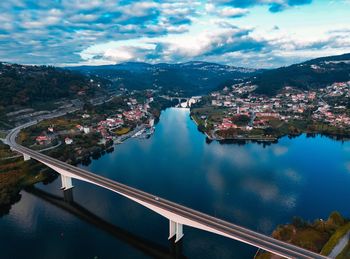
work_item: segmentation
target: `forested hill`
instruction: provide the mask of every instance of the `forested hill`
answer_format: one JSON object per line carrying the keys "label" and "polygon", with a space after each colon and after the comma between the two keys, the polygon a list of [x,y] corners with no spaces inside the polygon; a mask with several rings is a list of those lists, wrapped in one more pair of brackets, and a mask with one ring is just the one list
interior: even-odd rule
{"label": "forested hill", "polygon": [[90,81],[91,78],[81,74],[67,70],[53,67],[43,66],[28,66],[4,63],[0,63],[0,109],[7,106],[12,105],[28,106],[34,103],[50,101],[65,97],[75,97],[79,95],[93,95],[98,87],[97,86],[105,83],[95,79]]}
{"label": "forested hill", "polygon": [[139,62],[128,62],[115,65],[70,67],[69,69],[79,71],[88,74],[96,75],[113,81],[115,87],[124,87],[130,89],[137,89],[158,88],[164,91],[176,91],[185,95],[196,95],[205,94],[223,87],[227,85],[231,85],[239,80],[255,75],[261,72],[260,70],[250,69],[212,63],[197,61],[174,64],[161,63],[157,64],[151,64]]}
{"label": "forested hill", "polygon": [[258,85],[256,92],[269,95],[272,95],[285,86],[291,86],[303,89],[321,88],[336,82],[350,81],[350,54],[345,54],[343,55],[326,57],[314,59],[303,63],[271,70],[267,70],[253,78],[251,83]]}

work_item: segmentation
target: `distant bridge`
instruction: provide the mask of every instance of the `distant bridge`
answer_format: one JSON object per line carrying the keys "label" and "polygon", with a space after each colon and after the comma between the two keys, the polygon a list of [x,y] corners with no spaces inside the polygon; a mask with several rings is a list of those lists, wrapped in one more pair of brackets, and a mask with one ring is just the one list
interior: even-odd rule
{"label": "distant bridge", "polygon": [[[171,96],[163,95],[159,97],[172,101],[177,100],[178,102],[179,108],[180,106],[183,108],[190,108],[192,104],[196,103],[200,101],[202,97],[200,96],[187,97]],[[186,104],[185,106],[181,106],[181,104],[182,102],[186,102]]]}
{"label": "distant bridge", "polygon": [[[57,172],[61,175],[62,185],[62,190],[67,190],[73,187],[72,182],[72,178],[93,184],[112,191],[138,203],[151,210],[163,216],[169,220],[169,239],[175,237],[175,242],[178,242],[183,236],[183,225],[192,227],[203,230],[223,236],[245,243],[286,258],[300,258],[317,259],[326,257],[310,251],[259,233],[200,212],[167,200],[120,183],[63,162],[27,148],[16,143],[16,137],[22,127],[18,127],[10,132],[6,138],[6,143],[10,145],[11,149],[22,154],[25,160],[34,159],[44,164]],[[36,124],[34,122],[28,125]]]}

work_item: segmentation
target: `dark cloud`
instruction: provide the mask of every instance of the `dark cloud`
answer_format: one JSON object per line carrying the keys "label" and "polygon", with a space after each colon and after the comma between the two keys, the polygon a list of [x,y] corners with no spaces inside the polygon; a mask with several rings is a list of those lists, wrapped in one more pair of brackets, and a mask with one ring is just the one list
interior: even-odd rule
{"label": "dark cloud", "polygon": [[54,63],[78,62],[81,60],[78,53],[92,45],[114,40],[136,39],[142,37],[152,37],[163,36],[169,33],[181,33],[187,30],[186,25],[191,24],[191,19],[195,14],[195,10],[184,3],[177,2],[151,1],[79,0],[40,1],[34,0],[13,0],[9,1],[0,1],[0,9],[1,13],[0,20],[0,59],[11,62],[34,63]]}

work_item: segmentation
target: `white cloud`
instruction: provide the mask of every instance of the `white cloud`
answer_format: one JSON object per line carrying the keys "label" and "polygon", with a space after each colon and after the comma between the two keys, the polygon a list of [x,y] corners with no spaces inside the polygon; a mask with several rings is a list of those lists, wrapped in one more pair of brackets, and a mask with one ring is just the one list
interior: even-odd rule
{"label": "white cloud", "polygon": [[[349,24],[345,15],[339,15],[332,19],[323,16],[321,21],[317,17],[317,12],[307,14],[308,18],[301,24],[301,19],[290,17],[286,19],[283,13],[271,14],[266,7],[277,8],[291,7],[301,4],[308,4],[310,0],[262,0],[252,1],[230,0],[214,0],[203,2],[194,0],[166,1],[143,0],[145,1],[86,0],[39,1],[28,0],[0,1],[0,41],[0,60],[9,62],[51,64],[72,64],[85,63],[94,64],[122,62],[130,60],[152,62],[174,62],[187,61],[191,59],[211,61],[241,66],[260,67],[275,67],[323,55],[339,54],[350,50]],[[332,7],[333,12],[340,12],[345,3],[333,2]],[[307,21],[310,17],[314,18],[317,24]],[[279,30],[271,30],[273,26],[278,26]]]}

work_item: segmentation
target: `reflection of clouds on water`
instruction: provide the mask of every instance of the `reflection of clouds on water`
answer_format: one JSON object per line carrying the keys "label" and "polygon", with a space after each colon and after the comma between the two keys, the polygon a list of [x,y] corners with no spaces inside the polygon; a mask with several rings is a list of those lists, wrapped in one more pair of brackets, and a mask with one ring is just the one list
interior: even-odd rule
{"label": "reflection of clouds on water", "polygon": [[216,142],[214,146],[213,144],[210,148],[205,149],[209,156],[214,156],[213,160],[218,160],[218,162],[225,161],[231,162],[234,166],[241,168],[245,168],[253,166],[255,162],[252,156],[247,150],[240,147],[232,147],[225,145],[221,145],[217,143]]}
{"label": "reflection of clouds on water", "polygon": [[[190,152],[193,143],[191,141],[190,135],[190,131],[188,127],[187,117],[189,116],[189,109],[174,108],[170,108],[170,109],[164,112],[168,115],[162,115],[160,120],[164,119],[161,122],[162,127],[160,129],[157,125],[156,131],[161,129],[161,132],[157,132],[157,134],[162,133],[163,145],[167,143],[172,145],[176,144],[172,148],[178,149],[178,154],[183,155]],[[177,112],[170,112],[175,109]],[[180,138],[176,137],[180,135]],[[175,137],[176,141],[173,140]]]}
{"label": "reflection of clouds on water", "polygon": [[281,199],[281,201],[284,207],[289,208],[287,209],[291,209],[295,207],[296,205],[296,200],[297,200],[295,196],[296,195],[290,195],[288,196],[289,195],[285,196]]}
{"label": "reflection of clouds on water", "polygon": [[350,161],[345,163],[345,167],[350,174]]}
{"label": "reflection of clouds on water", "polygon": [[12,227],[18,229],[17,232],[28,234],[32,234],[37,232],[41,222],[38,222],[38,218],[42,218],[41,212],[45,215],[45,217],[58,222],[67,226],[72,223],[72,218],[68,214],[62,213],[59,218],[55,217],[56,213],[59,209],[50,207],[51,208],[47,208],[44,204],[38,203],[37,198],[32,195],[25,192],[22,192],[21,202],[15,204],[11,209],[11,216],[10,220],[15,223]]}
{"label": "reflection of clouds on water", "polygon": [[296,183],[297,183],[301,182],[302,178],[302,177],[299,173],[292,169],[286,169],[285,172],[285,177],[286,175],[288,179]]}
{"label": "reflection of clouds on water", "polygon": [[222,176],[218,171],[216,167],[210,167],[212,168],[208,168],[207,175],[208,182],[211,186],[216,192],[222,192],[224,189],[224,180]]}
{"label": "reflection of clouds on water", "polygon": [[16,223],[16,227],[17,227],[26,233],[28,233],[35,232],[37,223],[36,219],[37,217],[36,213],[37,209],[37,206],[33,206],[34,202],[33,201],[33,197],[28,195],[22,195],[20,203],[16,203],[11,209],[11,220]]}
{"label": "reflection of clouds on water", "polygon": [[288,152],[288,148],[284,146],[283,146],[276,145],[272,147],[272,150],[275,156],[281,156],[287,153]]}
{"label": "reflection of clouds on water", "polygon": [[262,201],[267,202],[275,200],[278,196],[279,191],[278,188],[274,184],[267,182],[262,181],[258,179],[254,179],[250,178],[243,182],[243,189],[256,193],[260,198]]}
{"label": "reflection of clouds on water", "polygon": [[250,178],[250,179],[245,180],[242,185],[243,189],[254,194],[258,196],[261,201],[267,203],[276,203],[282,206],[287,209],[291,209],[295,207],[297,202],[295,194],[289,194],[283,195],[278,186],[275,184],[271,182],[267,182],[266,180],[262,180]]}

